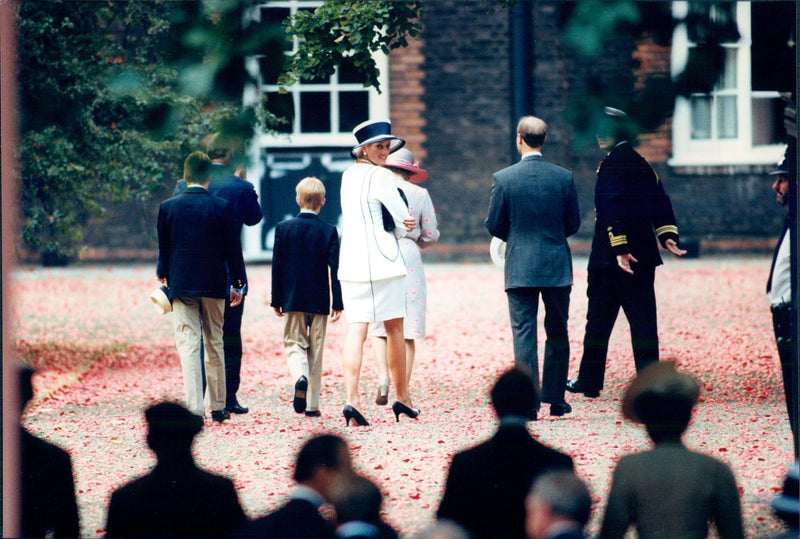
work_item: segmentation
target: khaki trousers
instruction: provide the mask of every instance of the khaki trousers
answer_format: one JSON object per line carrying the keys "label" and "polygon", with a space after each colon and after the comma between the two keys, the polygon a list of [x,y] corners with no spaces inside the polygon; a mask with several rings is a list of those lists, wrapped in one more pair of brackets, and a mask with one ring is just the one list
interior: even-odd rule
{"label": "khaki trousers", "polygon": [[[202,416],[206,408],[215,411],[226,409],[226,385],[223,343],[223,331],[225,300],[205,297],[182,297],[174,299],[172,303],[175,335],[177,348],[180,358],[187,407],[191,412]],[[201,363],[201,341],[204,345],[204,356],[207,390],[204,399]]]}
{"label": "khaki trousers", "polygon": [[294,384],[301,375],[306,376],[309,382],[306,396],[307,400],[307,410],[318,410],[321,385],[323,351],[328,317],[327,315],[298,312],[285,312],[284,317],[284,343],[287,355],[287,361]]}

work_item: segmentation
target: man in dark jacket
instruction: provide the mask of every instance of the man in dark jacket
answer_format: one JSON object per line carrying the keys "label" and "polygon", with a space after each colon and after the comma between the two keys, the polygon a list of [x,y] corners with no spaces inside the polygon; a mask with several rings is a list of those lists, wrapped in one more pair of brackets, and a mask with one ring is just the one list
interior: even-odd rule
{"label": "man in dark jacket", "polygon": [[468,530],[474,539],[525,538],[525,500],[534,479],[545,470],[554,469],[573,470],[572,457],[537,442],[526,429],[527,414],[535,399],[532,380],[527,372],[519,368],[512,368],[499,377],[491,392],[492,405],[501,423],[495,435],[484,443],[455,455],[450,466],[443,497],[437,512],[438,520],[453,520]]}
{"label": "man in dark jacket", "polygon": [[[211,173],[212,177],[208,189],[211,194],[224,199],[229,202],[237,233],[241,237],[243,225],[254,226],[261,222],[263,215],[254,186],[244,178],[244,174],[239,172],[235,174],[230,170],[232,150],[222,142],[219,132],[209,136],[207,142],[208,154],[212,161]],[[236,306],[232,305],[230,299],[226,296],[223,330],[223,339],[226,391],[226,411],[236,414],[245,414],[250,410],[240,403],[237,396],[240,385],[241,360],[243,354],[241,328],[247,287],[244,287],[242,301]],[[177,182],[173,196],[183,193],[187,186],[186,181],[182,179]],[[228,287],[231,288],[230,272],[228,272]]]}
{"label": "man in dark jacket", "polygon": [[231,480],[199,469],[193,460],[191,449],[194,438],[203,427],[203,418],[193,414],[178,403],[163,402],[147,408],[144,415],[148,425],[147,444],[157,456],[157,464],[151,472],[114,491],[110,500],[106,528],[106,537],[226,537],[246,520]]}
{"label": "man in dark jacket", "polygon": [[[184,192],[161,203],[159,210],[157,227],[159,246],[157,277],[168,286],[172,303],[177,348],[180,355],[187,406],[194,413],[202,416],[205,409],[203,393],[203,376],[201,368],[201,345],[204,345],[205,379],[207,383],[207,400],[213,420],[221,422],[231,417],[226,408],[225,370],[222,332],[226,297],[234,308],[241,303],[246,284],[240,239],[229,203],[223,199],[210,194],[207,189],[211,178],[211,160],[203,152],[193,152],[184,162],[184,178],[188,185]],[[229,292],[228,275],[231,283]]]}
{"label": "man in dark jacket", "polygon": [[[545,121],[533,116],[525,116],[518,121],[516,140],[520,161],[494,174],[486,226],[490,234],[506,242],[505,289],[508,300],[516,365],[530,370],[538,397],[530,412],[530,419],[535,419],[541,402],[550,403],[550,415],[559,416],[571,412],[571,406],[564,399],[569,363],[568,314],[573,277],[571,253],[567,238],[577,232],[580,224],[580,216],[576,190],[571,172],[547,161],[541,152],[546,137],[547,127]],[[544,325],[546,340],[540,393],[537,333],[537,314],[540,295],[545,309]]]}
{"label": "man in dark jacket", "polygon": [[578,377],[568,382],[567,390],[595,398],[603,387],[608,343],[619,309],[623,309],[630,325],[632,347],[637,372],[659,359],[656,302],[654,287],[655,267],[662,264],[656,237],[663,247],[677,257],[687,253],[678,247],[678,232],[671,202],[654,170],[633,148],[631,141],[634,135],[632,122],[624,112],[607,106],[604,110],[605,122],[597,134],[598,145],[609,153],[598,167],[595,194],[596,224],[588,266],[588,305],[583,354]]}
{"label": "man in dark jacket", "polygon": [[[21,495],[21,537],[78,537],[80,533],[79,526],[79,515],[75,492],[71,457],[66,451],[57,446],[35,436],[22,427],[19,440],[21,474],[19,480]],[[19,387],[22,410],[33,397],[33,369],[25,367],[20,370]]]}
{"label": "man in dark jacket", "polygon": [[330,434],[316,435],[304,444],[297,456],[294,474],[296,484],[290,493],[288,501],[272,513],[249,522],[245,528],[234,534],[235,537],[288,538],[323,538],[336,536],[333,523],[322,516],[320,509],[323,505],[330,502],[332,493],[338,482],[353,473],[352,464],[347,443],[340,437]]}

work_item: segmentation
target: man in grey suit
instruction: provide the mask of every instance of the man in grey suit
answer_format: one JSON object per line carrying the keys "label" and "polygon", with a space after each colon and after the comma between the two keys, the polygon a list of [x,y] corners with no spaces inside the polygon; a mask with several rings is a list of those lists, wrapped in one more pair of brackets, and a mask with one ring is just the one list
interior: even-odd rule
{"label": "man in grey suit", "polygon": [[[505,288],[508,299],[516,365],[528,370],[533,378],[537,401],[529,416],[534,420],[541,402],[550,403],[551,416],[561,416],[572,411],[564,399],[569,360],[569,346],[567,324],[572,278],[572,260],[567,238],[577,232],[580,224],[580,215],[572,172],[546,161],[541,154],[547,127],[545,122],[533,116],[521,117],[517,127],[516,146],[522,158],[519,162],[494,174],[486,226],[490,234],[507,242],[505,264]],[[537,315],[540,294],[544,303],[546,342],[541,388],[539,382],[537,346]]]}

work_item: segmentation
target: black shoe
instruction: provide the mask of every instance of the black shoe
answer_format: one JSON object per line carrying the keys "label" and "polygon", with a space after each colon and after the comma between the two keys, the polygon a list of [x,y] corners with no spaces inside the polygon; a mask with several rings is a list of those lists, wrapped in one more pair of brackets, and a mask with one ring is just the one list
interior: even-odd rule
{"label": "black shoe", "polygon": [[550,409],[550,416],[562,416],[565,414],[571,413],[572,409],[570,405],[566,401],[561,403],[555,403],[551,404]]}
{"label": "black shoe", "polygon": [[318,410],[306,410],[305,412],[305,416],[308,417],[321,417],[321,412]]}
{"label": "black shoe", "polygon": [[249,408],[247,407],[242,406],[240,403],[236,402],[236,403],[226,408],[230,413],[235,414],[246,414],[249,412]]}
{"label": "black shoe", "polygon": [[211,413],[212,420],[221,423],[226,420],[230,419],[230,413],[225,409],[221,410],[213,411]]}
{"label": "black shoe", "polygon": [[357,426],[369,426],[369,423],[357,409],[350,405],[346,405],[343,409],[343,414],[346,422],[346,426],[350,426],[350,421],[351,419],[355,420]]}
{"label": "black shoe", "polygon": [[293,403],[294,411],[297,413],[304,413],[307,404],[306,399],[306,393],[308,385],[308,379],[303,375],[301,375],[296,382],[295,387]]}
{"label": "black shoe", "polygon": [[407,415],[410,419],[416,419],[420,413],[420,410],[414,410],[409,407],[398,401],[395,401],[392,407],[392,409],[396,419],[396,422],[399,422],[399,415],[403,414]]}
{"label": "black shoe", "polygon": [[537,421],[538,419],[538,410],[534,409],[530,409],[527,415],[527,420],[530,421]]}
{"label": "black shoe", "polygon": [[600,392],[597,390],[593,391],[585,389],[583,384],[579,378],[568,380],[566,386],[566,390],[573,393],[582,393],[588,398],[594,398],[599,397]]}

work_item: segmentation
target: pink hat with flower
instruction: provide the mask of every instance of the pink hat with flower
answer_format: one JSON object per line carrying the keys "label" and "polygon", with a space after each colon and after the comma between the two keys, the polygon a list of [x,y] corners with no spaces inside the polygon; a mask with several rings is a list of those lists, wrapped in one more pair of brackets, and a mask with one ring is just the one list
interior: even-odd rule
{"label": "pink hat with flower", "polygon": [[388,156],[384,166],[392,168],[402,169],[413,174],[407,179],[413,183],[421,183],[427,178],[428,172],[420,168],[418,162],[414,161],[412,153],[407,149],[401,148]]}

